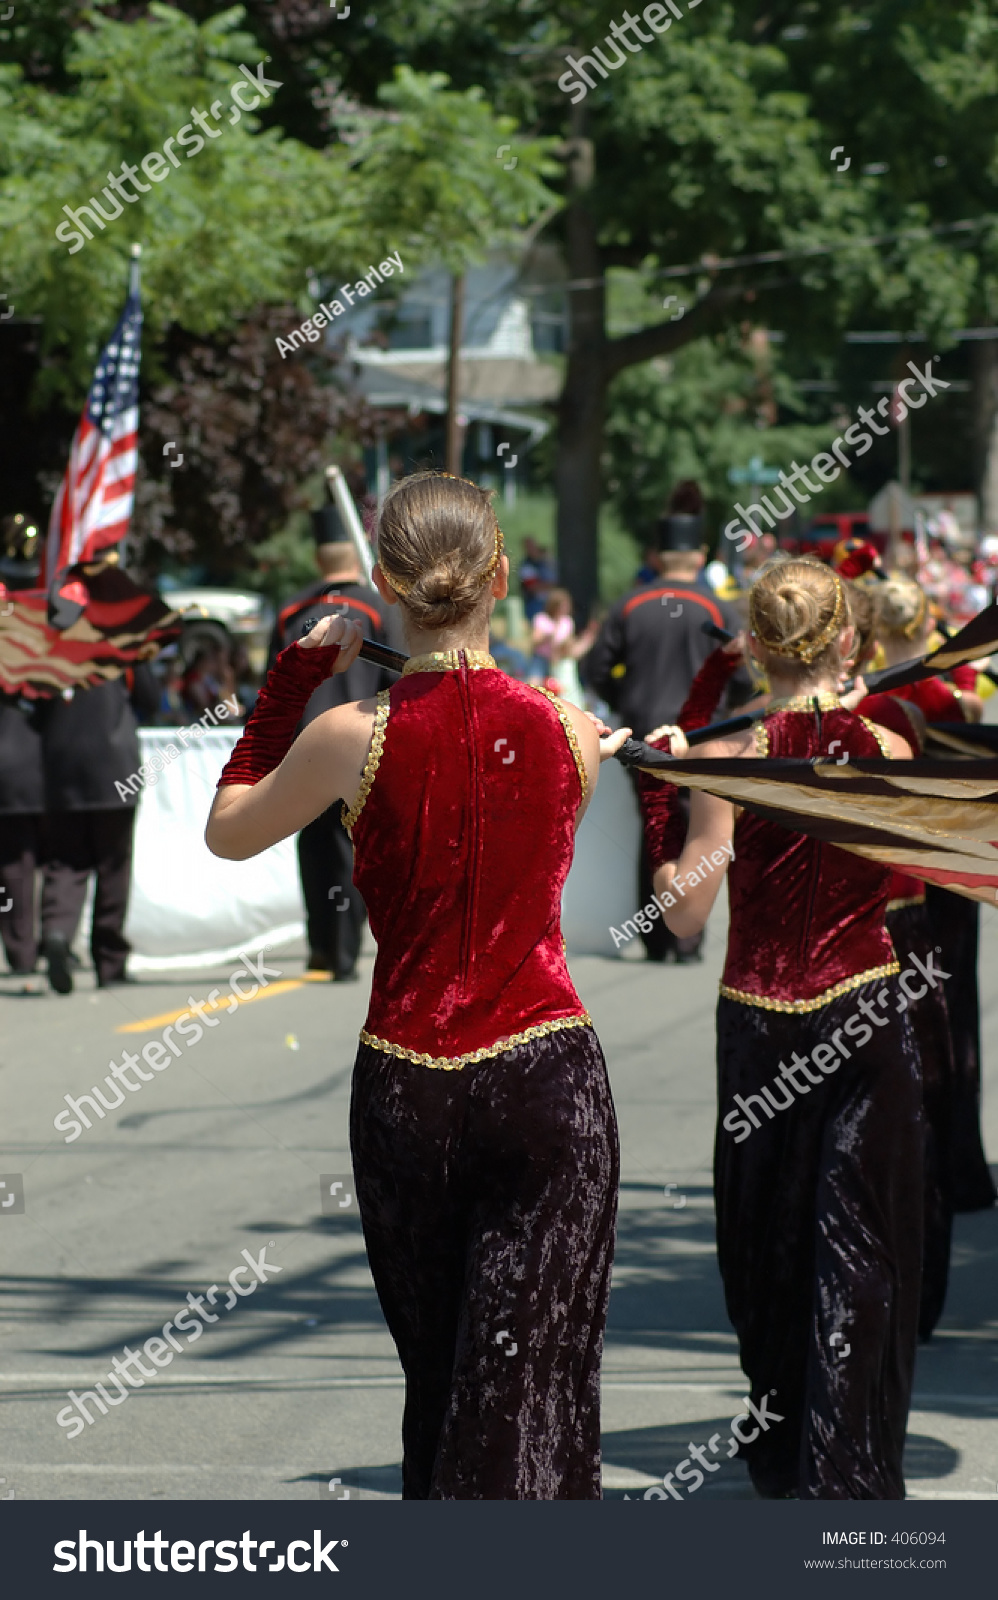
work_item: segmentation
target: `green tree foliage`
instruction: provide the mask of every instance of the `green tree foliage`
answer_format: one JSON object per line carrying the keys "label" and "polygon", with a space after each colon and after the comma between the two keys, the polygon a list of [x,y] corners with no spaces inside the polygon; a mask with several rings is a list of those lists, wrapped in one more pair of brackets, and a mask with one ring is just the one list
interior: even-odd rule
{"label": "green tree foliage", "polygon": [[[229,9],[199,25],[176,9],[152,4],[148,18],[128,25],[90,13],[88,29],[75,32],[65,62],[77,85],[62,95],[23,80],[13,66],[0,72],[0,272],[17,290],[19,311],[43,318],[45,351],[65,358],[49,374],[78,394],[89,379],[95,351],[120,309],[129,244],[142,243],[147,326],[154,347],[172,325],[203,336],[233,324],[258,304],[297,300],[308,266],[334,274],[354,272],[401,245],[409,268],[444,249],[456,260],[476,256],[488,234],[534,216],[549,197],[538,174],[544,158],[538,144],[524,144],[514,186],[496,184],[495,144],[513,136],[509,119],[494,119],[475,93],[451,92],[441,74],[425,80],[405,71],[382,91],[387,111],[364,128],[357,142],[316,151],[243,111],[235,122],[229,92],[243,62],[254,73],[264,54],[252,36],[239,28],[242,8]],[[82,247],[55,239],[67,205],[75,211],[94,196],[110,211],[101,189],[125,161],[134,167],[214,104],[221,107],[212,138],[195,151],[114,220]]]}
{"label": "green tree foliage", "polygon": [[[299,303],[305,267],[343,274],[389,247],[459,265],[549,206],[546,237],[562,245],[570,289],[568,354],[555,467],[563,573],[583,601],[592,594],[608,394],[623,373],[749,321],[785,330],[788,371],[834,373],[846,326],[920,329],[944,347],[952,329],[995,321],[998,22],[989,0],[776,0],[709,0],[684,13],[573,104],[560,85],[568,55],[590,54],[624,13],[616,0],[389,0],[340,20],[316,0],[247,0],[256,46],[239,31],[242,12],[222,12],[209,0],[117,10],[117,20],[67,37],[71,0],[39,0],[58,25],[47,47],[29,16],[15,54],[25,71],[0,77],[0,165],[10,176],[0,208],[3,271],[44,324],[48,349],[69,351],[81,374],[120,294],[124,218],[70,261],[55,257],[48,239],[63,204],[84,200],[108,165],[139,158],[226,87],[237,58],[269,56],[284,88],[144,201],[150,314],[209,337],[263,301]],[[637,275],[647,294],[642,320],[621,330],[609,320],[607,286],[615,268]],[[553,152],[563,164],[559,208],[546,187]],[[517,142],[518,168],[506,173],[494,152],[501,143]],[[674,322],[661,303],[674,290],[688,303],[686,316]],[[851,160],[845,173],[829,157],[838,145]],[[645,384],[676,415],[661,382]],[[733,356],[721,337],[718,372]]]}
{"label": "green tree foliage", "polygon": [[[262,329],[273,343],[315,309],[315,281],[339,283],[398,250],[410,275],[429,259],[460,269],[553,202],[542,175],[553,168],[541,140],[516,140],[514,120],[493,114],[476,88],[452,90],[444,74],[418,75],[402,65],[378,90],[373,108],[341,96],[337,109],[343,132],[319,148],[287,135],[272,115],[280,87],[255,112],[235,111],[229,88],[253,95],[239,65],[281,82],[265,48],[243,29],[240,6],[198,18],[155,3],[135,19],[89,12],[80,27],[71,7],[42,0],[53,29],[46,53],[36,17],[14,31],[17,61],[0,67],[0,278],[12,287],[19,315],[40,323],[41,368],[33,403],[66,405],[66,435],[122,302],[130,245],[141,242],[145,320],[143,376],[153,404],[144,410],[145,477],[137,500],[136,544],[177,557],[197,551],[213,571],[231,571],[239,542],[266,538],[300,499],[294,488],[314,469],[336,426],[357,432],[363,411],[334,389],[331,364],[311,353],[283,371],[260,345]],[[151,183],[140,163],[187,128],[189,137],[161,182]],[[187,474],[170,473],[160,457],[161,437],[189,437]],[[127,163],[148,191],[124,205],[108,182]],[[496,162],[496,148],[516,141],[519,161],[510,175]],[[207,113],[211,136],[197,149],[193,111]],[[94,198],[111,219],[104,226],[80,210]],[[94,236],[84,240],[67,206]]]}

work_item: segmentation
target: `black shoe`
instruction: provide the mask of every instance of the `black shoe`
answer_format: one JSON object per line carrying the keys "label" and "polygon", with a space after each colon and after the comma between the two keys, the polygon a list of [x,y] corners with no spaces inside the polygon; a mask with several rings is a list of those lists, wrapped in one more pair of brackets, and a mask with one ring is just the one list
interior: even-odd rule
{"label": "black shoe", "polygon": [[316,951],[310,951],[308,957],[306,964],[306,971],[328,973],[331,971],[330,963],[328,957]]}
{"label": "black shoe", "polygon": [[64,934],[52,934],[43,938],[42,949],[47,962],[47,970],[50,987],[58,994],[67,994],[73,992],[74,985],[70,962],[69,942]]}
{"label": "black shoe", "polygon": [[351,982],[359,980],[359,974],[355,966],[342,971],[336,971],[332,973],[332,980],[337,983]]}
{"label": "black shoe", "polygon": [[98,989],[104,989],[116,986],[130,985],[135,983],[137,980],[125,972],[116,975],[107,977],[98,976],[97,985]]}

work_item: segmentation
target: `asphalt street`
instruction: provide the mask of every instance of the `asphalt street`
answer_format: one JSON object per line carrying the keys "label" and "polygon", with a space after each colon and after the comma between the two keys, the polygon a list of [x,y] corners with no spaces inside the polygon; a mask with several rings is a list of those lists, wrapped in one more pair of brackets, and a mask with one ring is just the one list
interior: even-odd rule
{"label": "asphalt street", "polygon": [[[126,1051],[158,1038],[189,1002],[229,988],[230,969],[96,993],[86,972],[71,997],[21,994],[22,980],[0,979],[1,1182],[8,1203],[22,1175],[24,1206],[0,1202],[3,1274],[0,1310],[0,1497],[69,1499],[294,1499],[399,1495],[402,1379],[368,1273],[352,1192],[347,1125],[351,1065],[366,1006],[372,956],[362,957],[363,982],[344,986],[302,981],[301,950],[268,953],[271,978],[256,999],[206,1012],[204,1037],[165,1066],[70,1144],[52,1127],[66,1096],[86,1093]],[[715,1432],[727,1438],[744,1389],[715,1264],[710,1173],[714,1113],[713,1012],[725,930],[715,918],[703,966],[659,968],[639,960],[577,959],[572,972],[605,1046],[620,1121],[623,1158],[621,1210],[603,1385],[604,1481],[607,1497],[640,1496]],[[949,1306],[936,1338],[920,1350],[907,1459],[909,1493],[916,1498],[996,1498],[998,1486],[998,1211],[958,1218]],[[197,1342],[164,1343],[148,1381],[76,1433],[56,1422],[69,1400],[107,1379],[113,1357],[126,1358],[192,1303],[205,1309]],[[998,911],[984,911],[982,953],[988,1150],[998,1160]],[[726,1459],[698,1496],[752,1498],[742,1465]]]}

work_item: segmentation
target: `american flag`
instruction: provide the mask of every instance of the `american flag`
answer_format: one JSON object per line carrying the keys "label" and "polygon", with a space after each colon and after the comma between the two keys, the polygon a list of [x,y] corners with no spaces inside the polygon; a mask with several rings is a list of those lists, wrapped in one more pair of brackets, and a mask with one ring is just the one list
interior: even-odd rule
{"label": "american flag", "polygon": [[126,535],[132,510],[137,459],[138,385],[142,316],[139,291],[138,261],[132,260],[127,298],[121,317],[102,354],[73,440],[66,473],[54,502],[42,561],[41,584],[51,589],[65,569],[93,559]]}

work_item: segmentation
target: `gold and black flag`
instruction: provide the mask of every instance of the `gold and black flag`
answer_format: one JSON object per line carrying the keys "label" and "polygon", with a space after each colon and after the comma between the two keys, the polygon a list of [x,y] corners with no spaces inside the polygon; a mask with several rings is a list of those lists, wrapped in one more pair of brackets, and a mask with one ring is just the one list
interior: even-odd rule
{"label": "gold and black flag", "polygon": [[890,761],[879,759],[857,760],[844,765],[825,759],[677,759],[630,739],[619,754],[625,766],[636,767],[656,778],[713,794],[778,824],[979,901],[994,905],[998,899],[998,756],[990,754],[968,759]]}

